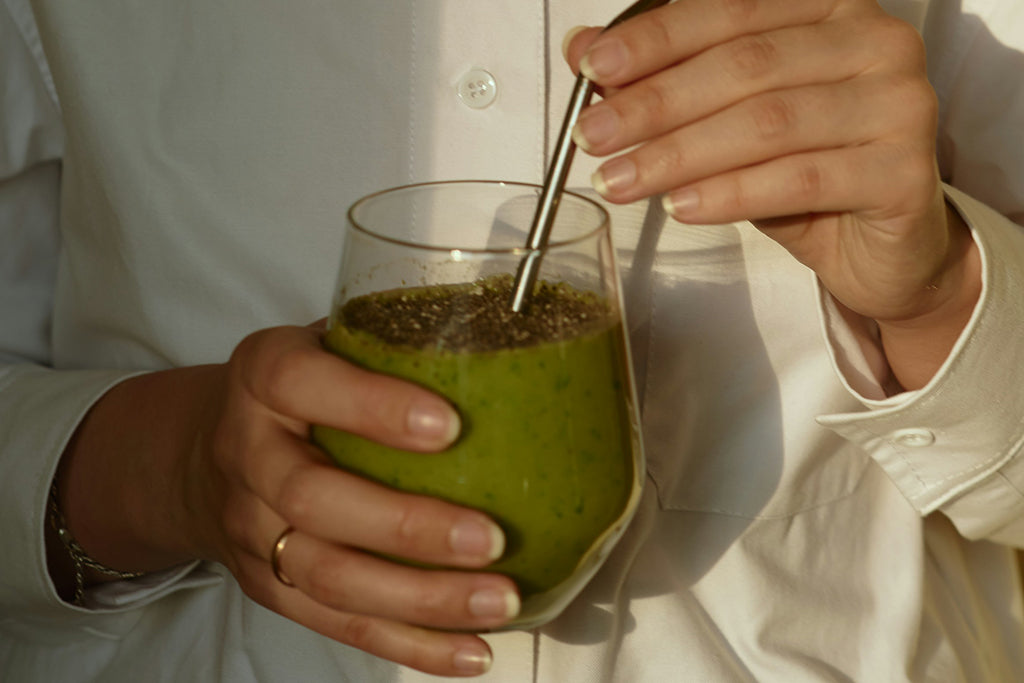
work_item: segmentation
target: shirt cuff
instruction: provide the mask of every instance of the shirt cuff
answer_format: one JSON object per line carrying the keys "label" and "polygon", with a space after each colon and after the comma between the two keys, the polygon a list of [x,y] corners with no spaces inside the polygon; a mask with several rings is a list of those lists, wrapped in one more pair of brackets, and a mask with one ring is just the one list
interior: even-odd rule
{"label": "shirt cuff", "polygon": [[185,588],[192,588],[219,583],[223,580],[219,574],[205,570],[203,563],[198,560],[163,571],[150,573],[131,580],[103,583],[86,589],[83,604],[86,609],[97,611],[119,611],[137,608],[158,600],[169,594]]}
{"label": "shirt cuff", "polygon": [[[981,253],[983,290],[971,318],[946,361],[923,389],[886,398],[881,391],[876,362],[857,348],[856,335],[823,299],[822,316],[835,367],[850,391],[868,408],[864,412],[819,416],[818,422],[860,445],[883,469],[913,506],[924,515],[948,504],[946,511],[964,534],[979,536],[1013,525],[1024,504],[1019,490],[1024,489],[1024,467],[1019,456],[1024,438],[1024,364],[1019,360],[1023,338],[1019,325],[1024,316],[1024,229],[981,203],[948,186],[945,195],[967,222]],[[991,507],[994,500],[1002,501],[998,507]]]}
{"label": "shirt cuff", "polygon": [[[0,613],[44,618],[65,616],[69,610],[83,610],[61,600],[49,578],[44,537],[50,486],[62,453],[84,415],[99,398],[114,385],[138,373],[125,371],[87,370],[57,371],[26,364],[0,367],[0,535],[4,543],[4,557],[19,559],[8,563],[0,574]],[[176,589],[221,580],[198,569],[194,563],[127,581],[99,585],[87,591],[86,606],[92,610],[111,611],[127,610],[155,600]]]}

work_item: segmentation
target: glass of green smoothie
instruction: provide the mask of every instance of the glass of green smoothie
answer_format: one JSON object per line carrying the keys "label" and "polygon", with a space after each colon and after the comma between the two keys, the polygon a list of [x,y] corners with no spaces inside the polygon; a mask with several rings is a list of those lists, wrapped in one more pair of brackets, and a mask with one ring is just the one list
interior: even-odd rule
{"label": "glass of green smoothie", "polygon": [[312,437],[341,467],[398,489],[434,496],[487,512],[506,532],[506,553],[484,571],[503,572],[515,580],[523,598],[520,616],[506,628],[531,628],[558,616],[599,568],[631,518],[638,502],[644,466],[608,213],[598,204],[578,194],[563,194],[549,244],[543,250],[539,277],[523,312],[511,309],[513,278],[523,257],[540,187],[508,182],[456,181],[413,185],[382,191],[359,200],[349,209],[340,269],[325,341],[328,349],[366,368],[412,380],[448,398],[462,416],[462,435],[446,452],[433,454],[403,452],[336,430],[315,426]]}

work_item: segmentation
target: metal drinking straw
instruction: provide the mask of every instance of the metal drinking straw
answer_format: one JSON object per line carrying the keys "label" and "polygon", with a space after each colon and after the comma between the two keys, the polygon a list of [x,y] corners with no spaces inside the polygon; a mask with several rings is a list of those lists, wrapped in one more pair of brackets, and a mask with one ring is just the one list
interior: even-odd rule
{"label": "metal drinking straw", "polygon": [[[566,180],[576,147],[570,134],[581,112],[589,103],[594,91],[594,84],[580,73],[576,81],[557,141],[554,155],[548,169],[527,242],[528,254],[520,261],[514,284],[511,303],[513,312],[522,312],[527,305],[539,272],[543,249],[548,242]],[[638,0],[609,23],[604,31],[648,10],[668,4],[669,0]]]}

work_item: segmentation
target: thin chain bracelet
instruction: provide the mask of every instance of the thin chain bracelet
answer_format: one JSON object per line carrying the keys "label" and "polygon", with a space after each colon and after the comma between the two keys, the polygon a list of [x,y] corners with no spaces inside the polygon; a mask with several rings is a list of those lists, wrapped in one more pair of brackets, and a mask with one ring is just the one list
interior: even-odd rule
{"label": "thin chain bracelet", "polygon": [[68,528],[58,502],[58,493],[56,479],[53,484],[50,489],[49,501],[50,523],[69,555],[74,566],[75,580],[75,588],[73,604],[81,606],[84,601],[84,568],[89,568],[105,575],[114,577],[124,580],[142,577],[146,572],[128,572],[116,570],[106,566],[91,558],[81,546],[76,542]]}

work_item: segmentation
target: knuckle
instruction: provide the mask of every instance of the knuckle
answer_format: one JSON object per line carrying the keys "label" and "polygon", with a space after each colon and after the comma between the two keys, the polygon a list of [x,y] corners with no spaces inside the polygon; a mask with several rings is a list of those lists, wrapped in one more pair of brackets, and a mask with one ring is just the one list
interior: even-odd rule
{"label": "knuckle", "polygon": [[357,377],[353,376],[353,383],[358,385],[358,391],[360,398],[359,407],[369,413],[386,415],[392,412],[398,412],[405,407],[399,392],[400,388],[388,377],[376,375],[367,375],[361,374]]}
{"label": "knuckle", "polygon": [[322,561],[314,563],[305,570],[305,583],[303,588],[309,596],[318,602],[343,610],[351,604],[351,598],[346,589],[347,584],[345,578],[349,573],[347,568],[348,564],[343,558],[333,558],[329,561]]}
{"label": "knuckle", "polygon": [[644,16],[646,32],[642,39],[648,46],[652,46],[656,50],[664,47],[673,45],[675,33],[674,28],[670,20],[664,15],[657,13],[649,13]]}
{"label": "knuckle", "polygon": [[294,388],[301,385],[308,370],[308,363],[312,350],[305,347],[292,346],[287,348],[266,353],[260,368],[262,380],[261,385],[262,389],[261,396],[265,404],[272,407],[287,409],[290,402],[290,395]]}
{"label": "knuckle", "polygon": [[772,94],[761,97],[754,105],[751,112],[752,125],[758,139],[763,140],[773,140],[787,135],[797,126],[798,118],[793,102],[788,98],[780,94]]}
{"label": "knuckle", "polygon": [[822,195],[824,182],[822,171],[818,164],[807,158],[796,165],[793,187],[797,200],[812,207]]}
{"label": "knuckle", "polygon": [[902,67],[923,68],[926,62],[924,42],[920,34],[911,24],[890,15],[883,15],[878,18],[879,25],[877,30],[880,41],[893,63]]}
{"label": "knuckle", "polygon": [[660,149],[649,165],[641,163],[637,165],[642,171],[646,177],[643,181],[652,184],[657,177],[672,177],[678,174],[681,170],[685,169],[688,162],[688,157],[684,150],[677,146],[670,145]]}
{"label": "knuckle", "polygon": [[721,208],[731,215],[743,215],[746,210],[748,202],[748,196],[747,188],[741,180],[739,174],[735,174],[726,179],[724,185],[721,189],[719,201]]}
{"label": "knuckle", "polygon": [[735,26],[747,26],[757,13],[759,4],[759,0],[719,0],[719,4],[730,22]]}
{"label": "knuckle", "polygon": [[895,86],[900,94],[900,109],[910,120],[917,130],[922,130],[919,126],[923,122],[928,122],[931,126],[937,121],[938,113],[938,101],[936,93],[928,82],[921,78],[906,78],[898,80]]}
{"label": "knuckle", "polygon": [[423,521],[431,517],[423,513],[422,509],[415,504],[407,503],[399,511],[392,530],[393,542],[397,552],[407,554],[414,552],[418,547],[423,536]]}
{"label": "knuckle", "polygon": [[897,190],[902,187],[903,201],[909,203],[912,199],[920,197],[931,197],[939,184],[938,173],[934,159],[929,150],[923,150],[915,146],[896,146],[892,151],[894,167],[901,169],[900,177],[901,183],[892,189]]}
{"label": "knuckle", "polygon": [[294,387],[305,370],[306,361],[315,349],[309,345],[296,343],[293,332],[283,326],[258,331],[247,336],[236,347],[229,362],[232,369],[232,375],[238,386],[264,405],[275,407],[288,395],[288,389]]}
{"label": "knuckle", "polygon": [[281,328],[269,328],[256,331],[243,338],[236,347],[232,355],[233,361],[247,368],[261,365],[270,354],[281,335]]}
{"label": "knuckle", "polygon": [[322,479],[313,467],[300,466],[292,469],[284,476],[277,496],[276,505],[279,514],[293,525],[301,527],[309,525],[316,515],[316,497],[317,483]]}
{"label": "knuckle", "polygon": [[650,130],[652,121],[665,120],[674,109],[674,102],[673,91],[667,84],[659,82],[652,82],[652,80],[642,81],[636,84],[635,112],[623,117],[626,120],[634,120],[638,117],[642,117],[643,121],[639,126],[644,130]]}
{"label": "knuckle", "polygon": [[261,330],[251,333],[244,337],[236,346],[230,359],[234,362],[241,362],[248,357],[256,355],[265,338],[270,332],[267,330]]}
{"label": "knuckle", "polygon": [[927,69],[925,43],[918,30],[905,21],[882,12],[866,20],[858,28],[864,33],[871,36],[869,57],[876,66],[892,72],[906,72],[925,73]]}
{"label": "knuckle", "polygon": [[411,621],[418,623],[430,623],[436,621],[440,615],[448,615],[453,607],[451,597],[445,590],[426,588],[417,591],[416,599],[412,600],[409,606],[411,611]]}
{"label": "knuckle", "polygon": [[339,640],[357,649],[374,652],[376,643],[380,636],[378,622],[370,616],[354,614],[348,616],[340,629]]}
{"label": "knuckle", "polygon": [[780,58],[778,46],[770,37],[762,34],[741,37],[728,45],[725,60],[726,69],[736,80],[749,81],[757,80],[772,72],[777,68]]}
{"label": "knuckle", "polygon": [[939,114],[938,98],[934,90],[925,78],[912,74],[891,74],[884,77],[871,95],[871,101],[886,106],[888,115],[885,121],[884,132],[880,131],[877,137],[882,138],[932,142],[935,138]]}
{"label": "knuckle", "polygon": [[410,399],[405,392],[405,388],[398,385],[390,378],[379,376],[369,375],[354,379],[349,388],[359,396],[359,402],[351,407],[353,413],[350,418],[368,430],[392,432],[405,430],[405,421]]}

